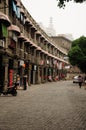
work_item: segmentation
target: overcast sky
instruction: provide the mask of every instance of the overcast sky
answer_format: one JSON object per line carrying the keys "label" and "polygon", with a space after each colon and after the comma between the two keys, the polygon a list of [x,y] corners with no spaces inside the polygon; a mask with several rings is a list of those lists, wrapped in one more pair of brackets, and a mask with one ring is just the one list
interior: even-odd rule
{"label": "overcast sky", "polygon": [[55,0],[21,0],[22,2],[28,10],[31,15],[35,20],[36,22],[40,23],[40,22],[46,27],[48,27],[50,21],[50,17],[54,18],[53,19],[53,25],[57,35],[60,34],[72,34],[74,39],[78,38],[83,35],[86,36],[86,3],[78,4],[71,2],[70,2],[66,5],[65,9],[59,9],[59,7],[57,7],[57,1]]}

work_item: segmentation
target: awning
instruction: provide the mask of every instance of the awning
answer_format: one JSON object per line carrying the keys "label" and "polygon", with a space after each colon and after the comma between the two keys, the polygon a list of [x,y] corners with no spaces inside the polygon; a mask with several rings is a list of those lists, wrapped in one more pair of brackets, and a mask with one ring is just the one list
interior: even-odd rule
{"label": "awning", "polygon": [[36,28],[33,24],[31,28],[35,30],[36,33],[37,29]]}
{"label": "awning", "polygon": [[38,47],[35,43],[31,42],[32,46],[30,47],[34,47],[37,48]]}
{"label": "awning", "polygon": [[26,24],[29,24],[29,26],[33,26],[32,25],[31,19],[30,21],[29,18],[26,18],[25,21]]}
{"label": "awning", "polygon": [[36,35],[37,34],[41,36],[42,35],[40,31],[36,31]]}
{"label": "awning", "polygon": [[9,20],[8,16],[1,12],[0,13],[0,22],[4,23],[7,27],[11,25],[11,21]]}
{"label": "awning", "polygon": [[41,47],[37,47],[36,50],[41,51],[42,51]]}
{"label": "awning", "polygon": [[26,37],[21,33],[19,37],[18,35],[18,39],[23,40],[21,41],[26,41]]}
{"label": "awning", "polygon": [[30,42],[29,37],[28,39],[27,37],[25,42]]}
{"label": "awning", "polygon": [[21,13],[24,15],[24,11],[21,7],[20,12]]}
{"label": "awning", "polygon": [[32,45],[31,40],[30,42],[29,38],[24,38],[27,40],[23,43],[27,43],[31,45]]}
{"label": "awning", "polygon": [[21,5],[19,1],[18,1],[16,5],[17,7],[21,7]]}
{"label": "awning", "polygon": [[26,18],[25,22],[27,23],[31,23],[30,22],[29,18]]}
{"label": "awning", "polygon": [[9,29],[7,30],[12,31],[16,33],[19,35],[20,35],[20,31],[19,27],[15,25],[12,25],[7,28]]}

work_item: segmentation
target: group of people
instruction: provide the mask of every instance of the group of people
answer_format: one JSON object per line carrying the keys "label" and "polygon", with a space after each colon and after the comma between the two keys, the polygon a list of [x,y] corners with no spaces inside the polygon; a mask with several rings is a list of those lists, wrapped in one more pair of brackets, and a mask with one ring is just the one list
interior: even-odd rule
{"label": "group of people", "polygon": [[86,76],[82,77],[84,76],[79,75],[78,77],[79,87],[81,88],[83,82],[85,85],[85,90],[86,88]]}

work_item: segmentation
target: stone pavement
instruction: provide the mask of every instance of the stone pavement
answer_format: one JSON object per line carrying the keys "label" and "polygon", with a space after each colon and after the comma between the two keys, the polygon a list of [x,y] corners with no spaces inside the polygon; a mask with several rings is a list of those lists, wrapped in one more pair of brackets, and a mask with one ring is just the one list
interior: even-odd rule
{"label": "stone pavement", "polygon": [[11,95],[7,96],[1,96],[0,99],[0,130],[86,130],[86,91],[83,86],[81,89],[80,89],[77,84],[73,84],[72,81],[58,81],[60,82],[56,82],[37,85],[33,85],[29,86],[27,90],[18,90],[18,96],[16,97],[12,97]]}

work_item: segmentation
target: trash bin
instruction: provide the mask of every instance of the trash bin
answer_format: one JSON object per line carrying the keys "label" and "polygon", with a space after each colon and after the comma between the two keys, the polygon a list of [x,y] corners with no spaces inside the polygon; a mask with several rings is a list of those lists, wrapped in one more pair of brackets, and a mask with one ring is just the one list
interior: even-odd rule
{"label": "trash bin", "polygon": [[27,88],[27,75],[25,75],[23,76],[23,80],[24,90],[28,89]]}

